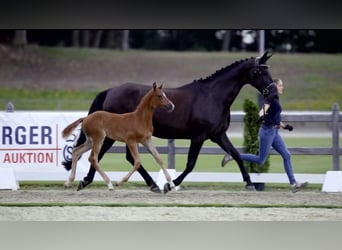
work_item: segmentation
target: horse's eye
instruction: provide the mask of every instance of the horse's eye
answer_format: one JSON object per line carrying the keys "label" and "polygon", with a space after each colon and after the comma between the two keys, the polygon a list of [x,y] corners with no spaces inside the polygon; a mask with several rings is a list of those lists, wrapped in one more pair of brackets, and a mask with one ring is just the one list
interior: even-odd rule
{"label": "horse's eye", "polygon": [[268,69],[270,66],[268,65],[260,65],[258,69],[260,73],[264,74],[267,73]]}
{"label": "horse's eye", "polygon": [[253,73],[255,74],[259,74],[260,75],[262,73],[260,69],[256,69]]}
{"label": "horse's eye", "polygon": [[262,74],[267,74],[267,69],[262,67],[259,68],[254,71],[255,74],[264,75]]}

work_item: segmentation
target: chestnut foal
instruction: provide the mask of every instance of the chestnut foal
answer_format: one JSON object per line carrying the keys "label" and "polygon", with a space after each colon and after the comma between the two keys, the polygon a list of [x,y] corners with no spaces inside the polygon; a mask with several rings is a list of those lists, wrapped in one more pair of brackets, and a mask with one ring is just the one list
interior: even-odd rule
{"label": "chestnut foal", "polygon": [[82,122],[82,130],[86,137],[85,143],[75,148],[72,154],[72,169],[69,178],[64,184],[65,188],[70,188],[72,183],[75,179],[76,167],[77,162],[83,153],[91,149],[89,161],[99,173],[110,190],[114,189],[111,181],[104,171],[100,167],[98,161],[98,155],[106,136],[114,140],[125,142],[134,159],[134,167],[128,173],[117,185],[127,182],[131,176],[140,166],[141,162],[138,150],[138,143],[143,144],[153,156],[156,161],[162,169],[167,181],[174,187],[172,180],[168,172],[164,166],[161,158],[152,141],[153,128],[152,119],[155,108],[160,107],[165,109],[170,112],[174,110],[174,105],[167,97],[162,88],[162,83],[158,88],[154,82],[153,87],[142,99],[135,110],[132,112],[121,114],[112,113],[104,111],[98,111],[77,120],[66,127],[62,132],[63,138],[67,138],[78,125]]}

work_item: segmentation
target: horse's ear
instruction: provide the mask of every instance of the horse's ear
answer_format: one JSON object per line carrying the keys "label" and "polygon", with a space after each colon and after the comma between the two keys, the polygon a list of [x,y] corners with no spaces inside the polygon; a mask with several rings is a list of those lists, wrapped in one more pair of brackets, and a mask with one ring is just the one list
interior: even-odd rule
{"label": "horse's ear", "polygon": [[266,50],[263,55],[259,58],[259,63],[261,64],[265,64],[269,58],[273,55],[272,53]]}
{"label": "horse's ear", "polygon": [[160,84],[159,89],[162,89],[163,87],[163,83],[161,83],[161,86]]}
{"label": "horse's ear", "polygon": [[155,91],[157,86],[155,81],[153,84],[153,90]]}

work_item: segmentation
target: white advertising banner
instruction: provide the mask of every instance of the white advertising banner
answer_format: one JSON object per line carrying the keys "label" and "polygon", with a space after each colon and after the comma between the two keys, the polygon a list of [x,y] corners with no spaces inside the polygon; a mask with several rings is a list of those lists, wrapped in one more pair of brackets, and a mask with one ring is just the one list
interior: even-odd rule
{"label": "white advertising banner", "polygon": [[[78,137],[80,132],[80,126],[74,130],[72,134],[68,139],[63,139],[61,135],[62,130],[70,123],[81,117],[86,116],[88,112],[65,112],[43,111],[16,111],[14,112],[0,112],[0,167],[25,168],[33,168],[37,167],[48,168],[59,168],[63,169],[62,161],[71,160],[72,148]],[[89,167],[88,159],[89,151],[82,156],[77,165],[77,169]]]}

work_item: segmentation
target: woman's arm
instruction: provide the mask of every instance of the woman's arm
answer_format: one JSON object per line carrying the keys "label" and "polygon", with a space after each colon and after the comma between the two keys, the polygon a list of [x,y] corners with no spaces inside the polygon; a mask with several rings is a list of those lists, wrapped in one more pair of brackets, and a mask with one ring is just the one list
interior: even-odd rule
{"label": "woman's arm", "polygon": [[280,122],[281,129],[282,127],[284,129],[286,125],[287,124],[285,124],[282,122]]}
{"label": "woman's arm", "polygon": [[285,124],[282,122],[280,122],[280,124],[281,128],[291,131],[293,130],[293,126],[289,124]]}
{"label": "woman's arm", "polygon": [[265,103],[259,112],[259,117],[261,117],[265,115],[266,113],[267,115],[268,108],[269,110],[270,105],[266,103],[266,105]]}

